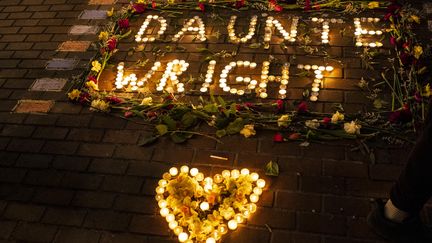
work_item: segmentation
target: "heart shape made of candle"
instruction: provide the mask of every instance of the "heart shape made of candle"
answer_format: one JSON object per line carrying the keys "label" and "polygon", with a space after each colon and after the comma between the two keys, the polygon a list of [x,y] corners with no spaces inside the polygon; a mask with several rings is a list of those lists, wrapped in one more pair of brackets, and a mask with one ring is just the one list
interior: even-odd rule
{"label": "heart shape made of candle", "polygon": [[182,166],[180,170],[173,166],[169,171],[163,174],[163,179],[160,180],[156,189],[156,199],[160,208],[160,213],[166,220],[170,229],[177,235],[180,242],[201,242],[212,243],[220,240],[223,235],[227,233],[229,229],[234,230],[237,228],[238,224],[242,223],[254,213],[257,207],[255,203],[258,201],[263,189],[265,185],[265,181],[259,178],[258,174],[254,172],[252,173],[246,168],[239,170],[224,170],[221,174],[217,174],[212,177],[206,177],[196,168],[189,169],[189,166]]}

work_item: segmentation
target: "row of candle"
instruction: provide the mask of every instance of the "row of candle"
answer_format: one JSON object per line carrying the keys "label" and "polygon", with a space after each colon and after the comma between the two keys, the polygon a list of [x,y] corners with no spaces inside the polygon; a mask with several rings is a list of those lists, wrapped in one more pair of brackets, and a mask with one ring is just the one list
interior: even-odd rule
{"label": "row of candle", "polygon": [[[204,23],[200,17],[198,16],[194,16],[194,17],[188,20],[184,25],[180,31],[176,34],[174,36],[172,39],[172,41],[176,42],[183,36],[185,32],[198,32],[197,36],[196,34],[196,39],[203,42],[204,41],[206,40],[205,31],[205,27]],[[198,27],[192,27],[195,22],[197,23]]]}
{"label": "row of candle", "polygon": [[168,25],[166,19],[157,15],[148,15],[137,33],[137,35],[135,37],[135,41],[138,42],[153,42],[157,39],[154,37],[142,37],[146,30],[152,20],[157,20],[160,24],[161,26],[157,33],[157,38],[158,38],[162,35],[163,35],[166,30]]}
{"label": "row of candle", "polygon": [[335,69],[331,66],[326,66],[310,65],[306,65],[300,64],[296,66],[298,67],[296,68],[301,69],[309,71],[309,70],[313,70],[315,75],[315,78],[312,84],[310,100],[314,102],[318,100],[319,92],[322,82],[324,78],[324,72],[331,72]]}
{"label": "row of candle", "polygon": [[[219,83],[219,87],[223,89],[226,92],[230,92],[231,94],[244,95],[246,90],[242,89],[232,88],[228,85],[227,84],[227,80],[229,73],[233,71],[236,67],[242,67],[246,68],[255,69],[257,65],[255,62],[245,61],[238,61],[236,62],[231,62],[227,65],[225,67],[222,71],[220,75]],[[246,87],[250,90],[256,89],[257,81],[252,79],[248,77],[237,76],[235,80],[237,82],[235,83],[240,83],[245,82],[248,86]]]}
{"label": "row of candle", "polygon": [[[270,61],[264,61],[262,67],[260,83],[256,80],[249,77],[238,76],[234,79],[238,84],[243,83],[247,85],[247,89],[254,90],[258,87],[257,92],[260,98],[264,99],[268,97],[267,88],[268,82],[280,82],[279,89],[279,98],[283,99],[286,98],[286,91],[289,80],[289,72],[290,64],[285,62],[282,68],[280,76],[269,75]],[[177,92],[181,93],[185,91],[183,83],[179,82],[178,76],[188,69],[189,63],[183,60],[176,59],[166,64],[167,68],[157,84],[156,90],[161,91],[165,90],[169,92],[174,92],[173,87],[177,87]],[[154,74],[161,66],[161,62],[156,62],[148,73],[141,80],[137,82],[136,74],[133,73],[128,76],[124,77],[124,63],[120,62],[117,68],[117,75],[115,84],[117,89],[123,89],[129,87],[134,91],[143,86]],[[245,61],[240,61],[234,62],[230,62],[221,72],[219,80],[219,86],[223,91],[239,95],[245,95],[245,89],[233,88],[228,85],[228,75],[237,67],[241,67],[254,69],[258,66],[255,62]],[[318,98],[318,94],[324,71],[330,72],[335,69],[331,66],[306,65],[300,64],[296,67],[306,70],[314,70],[316,76],[312,88],[312,92],[311,101],[316,101]],[[216,65],[216,61],[212,59],[209,63],[204,82],[199,90],[203,93],[207,92],[213,80]],[[170,80],[170,86],[165,88]]]}
{"label": "row of candle", "polygon": [[247,34],[243,37],[238,37],[235,32],[235,24],[237,17],[238,16],[233,15],[231,17],[227,27],[228,33],[229,38],[232,43],[236,43],[237,44],[241,42],[241,43],[245,43],[250,40],[254,36],[256,28],[258,18],[259,17],[255,15],[251,18],[249,26],[248,34]]}
{"label": "row of candle", "polygon": [[[265,185],[265,180],[259,178],[258,174],[254,172],[250,173],[249,169],[245,168],[241,169],[240,171],[236,169],[230,171],[225,169],[221,174],[216,174],[213,178],[209,177],[204,178],[204,175],[196,168],[190,168],[185,165],[180,167],[180,170],[175,167],[170,168],[168,173],[163,178],[172,179],[181,174],[190,175],[195,180],[204,184],[204,189],[209,193],[213,187],[213,183],[219,184],[225,179],[237,179],[241,176],[247,176],[257,185],[253,188],[253,192],[249,197],[250,203],[245,203],[246,209],[242,210],[242,212],[234,215],[227,215],[230,217],[223,217],[228,220],[227,225],[223,224],[219,225],[217,229],[213,232],[211,236],[206,239],[206,243],[212,243],[219,239],[221,235],[226,234],[229,228],[231,230],[235,230],[238,226],[238,224],[243,223],[250,215],[256,211],[257,207],[255,203],[257,202]],[[183,231],[183,227],[181,227],[175,219],[174,211],[172,213],[168,207],[168,202],[164,198],[165,188],[168,184],[168,180],[162,179],[158,182],[158,186],[156,189],[156,199],[160,208],[160,215],[165,218],[168,223],[169,228],[172,229],[177,236],[180,242],[192,242],[188,233]],[[202,201],[199,206],[202,211],[209,211],[210,205],[207,201]]]}
{"label": "row of candle", "polygon": [[272,16],[268,16],[270,17],[267,17],[265,29],[264,42],[265,48],[269,49],[269,42],[270,42],[273,31],[273,27],[275,27],[283,37],[286,40],[291,42],[295,42],[296,40],[297,33],[297,29],[299,18],[294,16],[291,23],[291,27],[289,32],[285,30],[280,22],[276,19],[275,20]]}
{"label": "row of candle", "polygon": [[[163,35],[166,30],[168,25],[166,19],[157,15],[148,15],[139,30],[135,36],[136,42],[153,42],[162,35]],[[280,32],[284,39],[291,42],[295,42],[297,34],[298,17],[293,17],[290,30],[289,32],[285,30],[280,22],[270,15],[266,21],[264,40],[264,47],[268,49],[274,26]],[[354,18],[356,46],[375,47],[383,47],[382,43],[378,41],[374,42],[363,42],[361,36],[366,34],[373,35],[382,35],[384,31],[378,30],[377,31],[362,29],[361,26],[361,22],[377,23],[381,19],[369,17],[369,18],[364,17],[362,18]],[[205,30],[205,25],[202,19],[198,16],[195,16],[188,20],[179,32],[172,37],[172,41],[176,42],[187,32],[198,32],[196,39],[200,41],[206,41]],[[258,19],[256,15],[252,16],[247,34],[243,37],[238,37],[235,32],[235,24],[237,16],[233,15],[230,19],[228,26],[227,26],[229,38],[232,43],[246,43],[254,36]],[[337,19],[333,18],[329,19],[313,17],[311,18],[312,22],[323,23],[323,30],[321,38],[323,44],[328,44],[329,40],[328,36],[329,30],[329,23],[343,23],[343,19]],[[157,36],[143,37],[143,35],[152,20],[157,20],[161,26],[157,33]],[[199,26],[193,27],[195,22]]]}
{"label": "row of candle", "polygon": [[384,33],[383,32],[382,30],[375,30],[377,31],[364,29],[363,30],[361,22],[373,22],[377,23],[381,20],[378,18],[354,18],[355,33],[354,33],[356,40],[356,44],[354,44],[358,47],[369,47],[373,48],[378,47],[382,47],[383,43],[379,41],[373,42],[369,42],[363,41],[362,35],[369,35],[373,36],[374,35],[380,36]]}

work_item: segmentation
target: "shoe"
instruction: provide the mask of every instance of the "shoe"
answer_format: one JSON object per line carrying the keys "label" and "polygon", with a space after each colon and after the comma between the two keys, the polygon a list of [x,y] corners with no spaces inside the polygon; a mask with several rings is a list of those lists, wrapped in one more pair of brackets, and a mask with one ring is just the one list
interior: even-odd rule
{"label": "shoe", "polygon": [[372,230],[379,236],[385,239],[395,243],[432,243],[432,233],[431,229],[424,225],[421,220],[419,216],[411,217],[405,220],[401,223],[394,222],[386,218],[384,214],[384,204],[382,200],[376,200],[376,206],[369,214],[367,218],[367,223]]}

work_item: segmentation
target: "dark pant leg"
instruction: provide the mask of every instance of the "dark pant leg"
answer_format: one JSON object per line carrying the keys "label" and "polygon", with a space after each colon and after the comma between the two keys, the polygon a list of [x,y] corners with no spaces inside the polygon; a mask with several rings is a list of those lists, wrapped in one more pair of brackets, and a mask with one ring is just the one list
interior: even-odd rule
{"label": "dark pant leg", "polygon": [[415,214],[419,212],[432,195],[432,128],[431,115],[432,108],[430,103],[429,106],[429,113],[426,126],[422,134],[410,154],[405,168],[391,190],[390,198],[395,206],[403,211]]}

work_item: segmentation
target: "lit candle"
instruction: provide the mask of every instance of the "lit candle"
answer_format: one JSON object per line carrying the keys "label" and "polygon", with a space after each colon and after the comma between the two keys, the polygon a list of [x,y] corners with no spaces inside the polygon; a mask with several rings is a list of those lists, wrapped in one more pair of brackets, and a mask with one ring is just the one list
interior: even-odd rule
{"label": "lit candle", "polygon": [[183,232],[179,234],[178,237],[179,241],[181,242],[185,242],[188,238],[189,237],[187,233]]}

